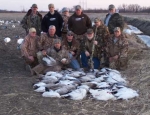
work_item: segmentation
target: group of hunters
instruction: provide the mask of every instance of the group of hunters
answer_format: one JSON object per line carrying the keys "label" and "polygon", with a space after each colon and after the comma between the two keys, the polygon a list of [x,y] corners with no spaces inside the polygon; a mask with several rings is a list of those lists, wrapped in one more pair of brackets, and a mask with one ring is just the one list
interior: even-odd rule
{"label": "group of hunters", "polygon": [[[26,63],[30,68],[32,75],[37,74],[43,74],[48,71],[60,71],[69,67],[75,70],[80,71],[82,67],[86,72],[90,69],[99,69],[105,67],[109,67],[115,69],[124,69],[127,67],[127,63],[128,43],[125,37],[122,32],[124,27],[124,23],[123,19],[121,15],[114,10],[116,10],[114,5],[109,5],[109,12],[106,16],[103,23],[102,19],[96,18],[94,20],[94,24],[92,27],[92,22],[88,16],[82,12],[82,9],[80,5],[75,6],[75,13],[70,16],[69,13],[69,9],[65,7],[62,10],[62,14],[61,14],[55,10],[54,4],[48,4],[49,11],[42,19],[42,15],[38,12],[38,8],[36,4],[33,4],[21,22],[22,26],[26,31],[27,36],[25,37],[24,41],[21,46],[21,50],[22,56]],[[56,60],[56,64],[52,66],[48,66],[44,63],[42,59],[47,56],[52,58]]]}

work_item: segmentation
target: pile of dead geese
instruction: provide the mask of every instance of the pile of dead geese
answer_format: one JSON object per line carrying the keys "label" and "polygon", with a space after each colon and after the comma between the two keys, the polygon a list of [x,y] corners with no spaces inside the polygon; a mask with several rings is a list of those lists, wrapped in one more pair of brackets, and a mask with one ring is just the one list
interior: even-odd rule
{"label": "pile of dead geese", "polygon": [[38,80],[37,82],[33,84],[34,91],[42,93],[42,96],[45,97],[67,98],[69,99],[76,100],[81,100],[89,96],[89,97],[93,98],[97,100],[105,100],[103,101],[112,100],[124,99],[127,100],[139,96],[137,92],[137,91],[134,90],[128,87],[127,86],[127,81],[122,76],[119,71],[107,68],[104,68],[100,70],[94,70],[94,72],[88,72],[86,73],[82,71],[74,71],[71,69],[64,70],[60,72],[56,72],[50,71],[48,72],[44,75],[39,76]]}

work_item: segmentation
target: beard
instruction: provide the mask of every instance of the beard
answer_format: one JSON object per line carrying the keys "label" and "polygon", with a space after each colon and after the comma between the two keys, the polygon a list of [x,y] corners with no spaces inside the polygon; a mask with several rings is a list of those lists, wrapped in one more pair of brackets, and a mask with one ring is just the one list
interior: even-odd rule
{"label": "beard", "polygon": [[90,36],[87,35],[87,37],[90,41],[94,36],[94,34]]}

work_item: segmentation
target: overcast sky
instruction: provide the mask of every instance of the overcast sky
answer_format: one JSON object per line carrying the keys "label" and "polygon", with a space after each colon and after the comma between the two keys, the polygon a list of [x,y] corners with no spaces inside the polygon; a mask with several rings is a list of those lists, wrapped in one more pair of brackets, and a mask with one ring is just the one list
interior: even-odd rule
{"label": "overcast sky", "polygon": [[34,2],[35,3],[38,5],[38,10],[40,10],[47,11],[48,9],[48,4],[52,3],[56,6],[54,7],[60,10],[64,7],[72,8],[73,4],[74,5],[80,4],[83,8],[83,1],[84,3],[84,8],[86,8],[86,1],[87,1],[87,8],[103,8],[107,9],[109,4],[113,4],[117,7],[122,4],[124,3],[125,4],[137,4],[141,6],[150,6],[150,2],[149,2],[146,0],[123,0],[125,1],[121,0],[112,0],[112,2],[109,2],[105,0],[5,0],[0,0],[0,9],[12,10],[16,10],[19,11],[23,9],[28,10]]}

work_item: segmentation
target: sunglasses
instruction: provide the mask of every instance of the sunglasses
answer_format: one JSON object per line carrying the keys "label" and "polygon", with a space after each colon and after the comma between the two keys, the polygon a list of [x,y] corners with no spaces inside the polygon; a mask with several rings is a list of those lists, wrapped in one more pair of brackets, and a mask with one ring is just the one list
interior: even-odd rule
{"label": "sunglasses", "polygon": [[72,34],[68,34],[67,36],[74,36]]}
{"label": "sunglasses", "polygon": [[31,33],[35,33],[37,32],[33,32]]}

